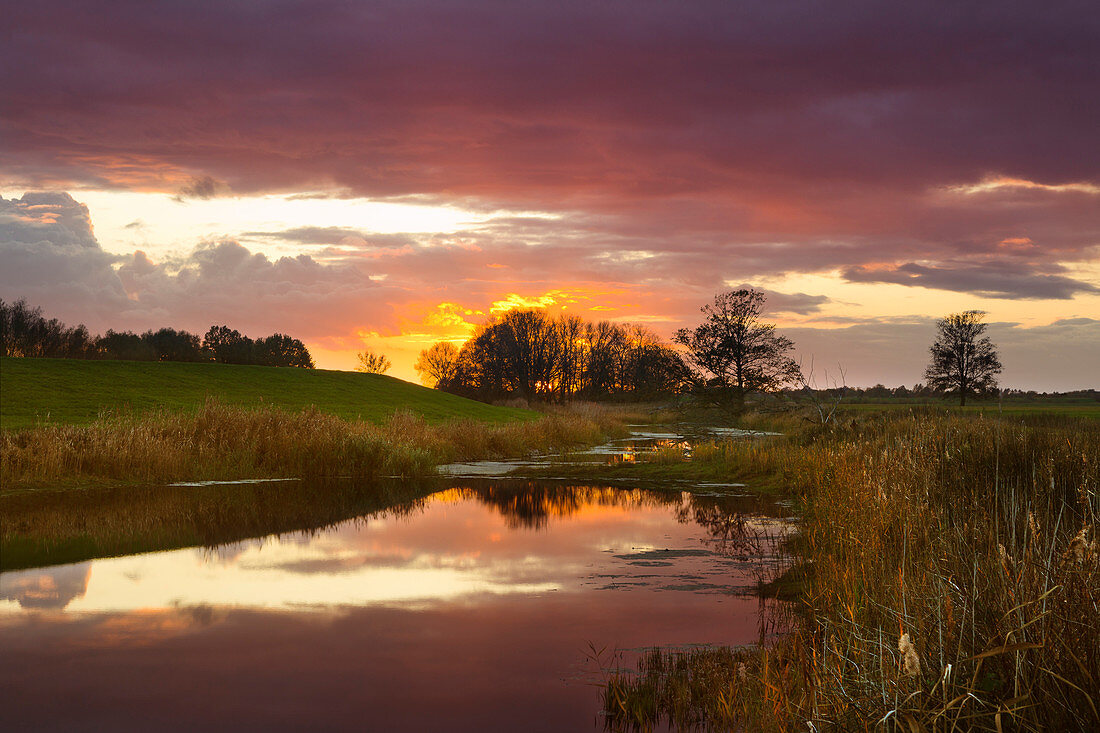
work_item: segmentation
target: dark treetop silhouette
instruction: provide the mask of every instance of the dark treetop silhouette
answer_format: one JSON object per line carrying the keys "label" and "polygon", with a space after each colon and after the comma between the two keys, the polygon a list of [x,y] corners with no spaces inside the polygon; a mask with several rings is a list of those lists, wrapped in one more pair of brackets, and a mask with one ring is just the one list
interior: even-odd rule
{"label": "dark treetop silhouette", "polygon": [[600,399],[624,395],[640,398],[675,392],[684,384],[686,369],[679,355],[646,328],[605,322],[589,323],[575,316],[561,314],[557,319],[540,310],[512,310],[485,323],[457,350],[439,343],[421,353],[416,366],[422,376],[435,381],[436,388],[483,400],[516,397],[528,400]]}
{"label": "dark treetop silhouette", "polygon": [[1002,367],[994,346],[988,337],[982,336],[987,326],[981,322],[985,315],[983,311],[972,310],[961,313],[948,315],[937,323],[938,335],[930,350],[932,359],[925,371],[925,378],[932,389],[958,393],[961,406],[965,406],[967,395],[972,394],[976,396],[994,391],[997,387],[995,375],[1001,372]]}
{"label": "dark treetop silhouette", "polygon": [[57,319],[47,319],[40,308],[28,305],[24,299],[8,304],[0,298],[0,352],[3,356],[84,359],[112,359],[142,361],[202,362],[215,361],[222,363],[314,368],[314,363],[306,346],[299,340],[280,333],[254,340],[227,326],[212,326],[201,341],[198,336],[183,330],[164,328],[139,334],[109,330],[102,336],[93,336],[83,324],[71,329]]}
{"label": "dark treetop silhouette", "polygon": [[701,374],[707,388],[706,393],[722,402],[731,402],[740,407],[749,393],[775,391],[798,381],[801,373],[798,364],[786,354],[794,348],[791,340],[775,333],[775,326],[759,321],[767,297],[761,292],[750,288],[716,294],[713,303],[700,308],[706,317],[703,323],[693,329],[680,329],[673,340],[687,348],[686,358]]}

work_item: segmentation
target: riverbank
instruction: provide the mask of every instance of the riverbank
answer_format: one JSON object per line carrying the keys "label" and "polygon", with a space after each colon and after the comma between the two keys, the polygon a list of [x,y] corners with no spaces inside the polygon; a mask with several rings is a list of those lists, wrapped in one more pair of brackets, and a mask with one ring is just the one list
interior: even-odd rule
{"label": "riverbank", "polygon": [[754,649],[651,653],[635,674],[612,674],[605,692],[606,713],[613,729],[642,730],[663,719],[678,727],[709,725],[716,729],[788,730],[865,728],[879,723],[899,729],[1037,730],[1042,729],[1085,730],[1100,725],[1100,623],[1100,566],[1095,535],[1100,514],[1100,422],[1053,416],[997,418],[923,411],[870,414],[827,428],[813,427],[785,437],[776,450],[740,447],[740,456],[772,463],[801,506],[804,526],[792,550],[803,575],[798,603],[801,619],[792,633]]}
{"label": "riverbank", "polygon": [[4,482],[0,495],[44,489],[56,490],[101,485],[276,478],[319,478],[337,476],[369,479],[381,476],[421,477],[434,474],[435,465],[452,461],[524,456],[534,451],[559,450],[600,442],[606,435],[622,433],[630,410],[584,404],[553,410],[536,419],[494,424],[468,419],[432,423],[415,414],[401,411],[381,423],[345,420],[313,408],[295,412],[269,407],[242,407],[208,401],[195,411],[160,411],[106,415],[86,426],[51,425],[0,434],[0,471]]}
{"label": "riverbank", "polygon": [[[432,423],[416,415],[402,412],[379,424],[347,420],[312,409],[293,412],[270,408],[246,408],[209,401],[196,411],[107,415],[86,426],[48,426],[0,433],[0,556],[3,569],[196,544],[212,544],[279,531],[311,528],[383,506],[389,499],[387,477],[401,477],[412,490],[400,500],[414,499],[421,481],[436,475],[436,466],[447,462],[517,457],[596,444],[626,432],[625,424],[643,417],[627,408],[575,405],[543,413],[538,419],[492,424],[469,419]],[[168,484],[263,480],[295,479],[299,481],[176,488]]]}

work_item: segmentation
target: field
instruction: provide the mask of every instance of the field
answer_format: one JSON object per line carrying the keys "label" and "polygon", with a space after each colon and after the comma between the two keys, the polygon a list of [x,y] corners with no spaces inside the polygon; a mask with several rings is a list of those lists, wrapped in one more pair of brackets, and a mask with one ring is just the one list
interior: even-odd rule
{"label": "field", "polygon": [[20,429],[42,424],[91,424],[104,410],[143,412],[151,410],[195,410],[211,397],[224,404],[250,407],[265,406],[297,411],[313,406],[322,412],[348,420],[363,420],[378,423],[392,416],[396,410],[414,412],[430,422],[465,419],[494,423],[537,418],[537,413],[511,408],[494,407],[385,376],[350,372],[203,363],[143,362],[60,359],[26,359],[0,358],[0,429]]}

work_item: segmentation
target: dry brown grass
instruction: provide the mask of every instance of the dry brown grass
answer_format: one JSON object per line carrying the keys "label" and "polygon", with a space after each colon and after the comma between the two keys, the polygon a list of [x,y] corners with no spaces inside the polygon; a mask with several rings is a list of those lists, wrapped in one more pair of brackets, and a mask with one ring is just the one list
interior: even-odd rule
{"label": "dry brown grass", "polygon": [[163,412],[105,415],[89,426],[48,426],[0,434],[0,475],[5,493],[33,488],[67,486],[106,481],[138,483],[278,477],[370,477],[388,475],[415,477],[431,475],[436,465],[450,461],[525,455],[532,452],[596,443],[607,433],[622,432],[623,412],[586,405],[556,410],[538,420],[494,425],[470,420],[431,424],[411,413],[398,413],[383,424],[349,421],[311,409],[293,412],[270,408],[246,408],[209,401],[196,412]]}
{"label": "dry brown grass", "polygon": [[[968,730],[1100,730],[1100,567],[1095,541],[1100,510],[1100,422],[1068,418],[1002,419],[921,411],[872,415],[785,441],[786,459],[773,455],[770,447],[713,449],[712,460],[767,459],[781,472],[806,511],[797,558],[813,570],[802,598],[808,615],[800,631],[757,654],[755,667],[768,684],[741,690],[738,725],[779,730],[833,729]],[[645,728],[654,721],[619,714],[609,705],[614,725]],[[632,688],[619,681],[612,701],[627,699]],[[731,717],[700,716],[719,728],[728,727]],[[756,714],[759,709],[771,710],[773,718]],[[702,709],[716,710],[713,699]]]}

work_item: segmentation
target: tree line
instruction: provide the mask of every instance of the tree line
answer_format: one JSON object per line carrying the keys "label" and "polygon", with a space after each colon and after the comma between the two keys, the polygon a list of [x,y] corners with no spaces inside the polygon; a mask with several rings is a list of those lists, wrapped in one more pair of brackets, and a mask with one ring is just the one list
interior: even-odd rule
{"label": "tree line", "polygon": [[[622,396],[634,399],[688,391],[708,401],[741,409],[748,395],[755,393],[805,394],[812,397],[834,392],[842,397],[849,389],[841,384],[830,390],[820,390],[792,357],[794,342],[778,333],[775,326],[762,320],[767,295],[750,288],[720,293],[700,310],[705,317],[697,327],[678,330],[673,340],[682,350],[673,348],[643,326],[587,322],[576,316],[551,316],[540,310],[513,310],[482,325],[461,348],[443,341],[421,352],[415,367],[425,382],[443,390],[486,401],[519,396],[527,400],[601,399]],[[981,310],[948,315],[937,323],[937,337],[930,349],[932,359],[924,374],[927,384],[913,388],[920,394],[955,394],[964,406],[968,396],[986,397],[998,390],[996,376],[1002,369],[995,347],[986,335]]]}
{"label": "tree line", "polygon": [[445,391],[486,401],[514,397],[533,400],[599,399],[613,397],[643,398],[682,390],[690,374],[680,354],[643,326],[618,324],[605,321],[593,323],[571,315],[554,317],[541,310],[513,310],[483,324],[461,348],[443,341],[421,352],[415,367],[425,382]]}
{"label": "tree line", "polygon": [[55,318],[47,319],[39,307],[30,307],[24,299],[9,304],[0,299],[0,343],[3,355],[18,357],[133,360],[140,361],[210,362],[314,368],[313,359],[303,342],[284,334],[276,333],[264,338],[252,339],[225,325],[212,325],[203,338],[183,330],[163,328],[138,334],[128,331],[109,330],[103,335],[92,335],[84,325],[70,327]]}

